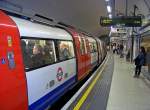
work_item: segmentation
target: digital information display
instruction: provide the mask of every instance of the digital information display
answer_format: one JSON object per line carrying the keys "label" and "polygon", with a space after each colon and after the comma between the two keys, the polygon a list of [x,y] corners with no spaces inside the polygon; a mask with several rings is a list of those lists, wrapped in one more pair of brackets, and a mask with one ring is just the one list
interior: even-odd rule
{"label": "digital information display", "polygon": [[141,27],[142,23],[142,20],[140,16],[134,16],[136,17],[130,16],[126,16],[128,17],[117,17],[113,18],[103,17],[100,18],[100,25],[103,26],[110,26],[121,25],[127,27]]}

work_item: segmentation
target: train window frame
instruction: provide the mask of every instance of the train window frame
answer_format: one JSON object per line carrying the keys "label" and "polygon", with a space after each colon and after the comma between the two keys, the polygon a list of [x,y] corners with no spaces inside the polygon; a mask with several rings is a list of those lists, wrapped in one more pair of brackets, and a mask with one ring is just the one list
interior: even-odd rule
{"label": "train window frame", "polygon": [[[60,40],[55,40],[55,44],[57,48],[56,49],[56,56],[58,60],[58,62],[61,62],[66,61],[71,59],[76,58],[75,49],[73,41],[69,40],[62,40],[58,39]],[[73,55],[73,56],[69,58],[64,59],[60,59],[59,50],[58,42],[69,42],[73,45],[72,46],[73,51],[72,49]]]}
{"label": "train window frame", "polygon": [[[98,51],[97,47],[96,42],[89,42],[90,49],[90,53],[94,53],[98,52]],[[91,46],[92,46],[92,47],[91,48]]]}
{"label": "train window frame", "polygon": [[[31,69],[25,69],[25,68],[24,66],[25,72],[27,72],[32,71],[38,69],[48,66],[59,63],[65,61],[67,60],[62,60],[60,61],[58,58],[58,50],[57,45],[56,45],[58,40],[59,40],[61,39],[57,39],[46,38],[42,38],[38,37],[39,38],[35,37],[23,36],[21,36],[20,40],[25,39],[32,39],[45,40],[53,40],[54,42],[54,46],[55,48],[54,47],[55,51],[54,55],[55,53],[56,62],[55,62],[51,64],[44,65],[39,67],[29,68]],[[72,42],[73,45],[74,55],[75,56],[69,59],[66,59],[69,60],[76,58],[76,54],[75,49],[74,45],[75,46],[73,40],[68,40],[62,39],[60,40],[62,41],[68,41]],[[23,52],[22,55],[23,57]],[[20,42],[20,44],[21,44],[21,43]],[[23,60],[23,62],[24,62],[24,61]]]}
{"label": "train window frame", "polygon": [[90,49],[90,53],[94,53],[93,48],[93,43],[91,42],[89,42]]}
{"label": "train window frame", "polygon": [[[56,58],[56,54],[55,50],[56,52],[54,43],[53,39],[45,39],[37,38],[33,37],[35,38],[26,37],[22,37],[21,39],[21,41],[24,40],[24,41],[27,40],[31,41],[29,40],[33,41],[32,40],[34,41],[35,39],[35,42],[40,42],[45,41],[46,44],[46,41],[51,41],[52,43],[52,50],[53,54],[52,52],[52,58],[54,58],[54,61],[53,62],[45,63],[42,64],[42,65],[35,67],[27,67],[29,68],[24,67],[26,72],[29,71],[40,68],[50,65],[54,64],[54,62],[55,64],[57,60]],[[23,60],[25,63],[24,58],[23,49],[22,50]],[[43,47],[42,52],[44,52],[44,48],[46,47]],[[43,54],[43,58],[46,58],[44,56]],[[27,66],[25,64],[24,62],[24,66]],[[44,59],[42,59],[43,61],[44,62]],[[46,45],[47,44],[43,45],[46,46]],[[42,47],[41,44],[40,46]],[[34,49],[33,47],[32,50]],[[35,45],[37,45],[36,43]],[[22,45],[22,44],[21,43],[21,45]],[[21,48],[22,48],[22,47],[21,46]],[[31,60],[31,59],[30,58],[30,60]]]}

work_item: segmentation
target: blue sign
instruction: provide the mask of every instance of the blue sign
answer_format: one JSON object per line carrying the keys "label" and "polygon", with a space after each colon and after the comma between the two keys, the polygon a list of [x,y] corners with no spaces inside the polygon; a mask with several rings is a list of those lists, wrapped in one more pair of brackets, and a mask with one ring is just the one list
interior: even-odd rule
{"label": "blue sign", "polygon": [[5,64],[6,62],[4,58],[1,59],[1,64]]}
{"label": "blue sign", "polygon": [[9,68],[12,69],[14,69],[16,65],[15,66],[14,53],[11,51],[7,53],[8,59]]}

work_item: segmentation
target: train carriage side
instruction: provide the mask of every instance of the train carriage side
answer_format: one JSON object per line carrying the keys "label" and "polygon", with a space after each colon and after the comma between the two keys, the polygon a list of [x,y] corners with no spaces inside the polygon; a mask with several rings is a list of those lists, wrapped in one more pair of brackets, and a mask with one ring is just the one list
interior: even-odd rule
{"label": "train carriage side", "polygon": [[88,74],[91,70],[91,66],[90,64],[91,58],[90,53],[86,50],[89,50],[89,43],[88,41],[83,34],[80,33],[73,29],[68,29],[68,31],[72,34],[75,44],[77,59],[77,79],[80,80],[84,79]]}
{"label": "train carriage side", "polygon": [[72,36],[66,31],[60,28],[47,26],[39,24],[25,20],[13,17],[10,17],[14,20],[18,27],[20,33],[22,46],[23,59],[24,59],[25,72],[27,83],[28,100],[29,110],[33,110],[38,109],[43,110],[48,106],[52,104],[61,96],[67,91],[69,87],[73,85],[76,81],[76,58],[74,50],[73,41]]}

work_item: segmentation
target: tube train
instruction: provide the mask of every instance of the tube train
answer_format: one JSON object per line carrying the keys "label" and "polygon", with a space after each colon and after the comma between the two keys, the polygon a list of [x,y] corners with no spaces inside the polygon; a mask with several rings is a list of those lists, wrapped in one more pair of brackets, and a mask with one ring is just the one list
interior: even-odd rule
{"label": "tube train", "polygon": [[98,39],[99,38],[94,38],[77,31],[77,30],[69,28],[64,29],[56,26],[49,26],[45,25],[32,21],[8,15],[4,11],[0,10],[0,72],[0,110],[43,110],[60,98],[68,89],[76,84],[82,80],[88,75],[91,70],[101,63],[106,55],[106,48],[105,43]]}

